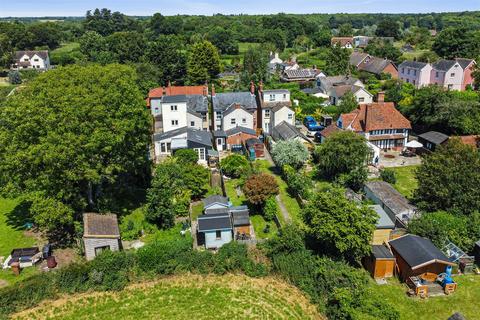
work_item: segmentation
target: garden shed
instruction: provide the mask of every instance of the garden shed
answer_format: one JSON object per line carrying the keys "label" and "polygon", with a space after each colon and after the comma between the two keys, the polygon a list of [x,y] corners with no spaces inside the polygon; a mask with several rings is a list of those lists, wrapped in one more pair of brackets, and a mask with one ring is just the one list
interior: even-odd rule
{"label": "garden shed", "polygon": [[376,229],[373,234],[372,244],[377,245],[381,245],[387,242],[391,239],[391,235],[392,231],[395,227],[394,223],[389,216],[385,211],[380,205],[372,205],[368,206],[375,211],[379,217],[379,218],[376,224]]}
{"label": "garden shed", "polygon": [[437,275],[441,273],[445,272],[447,266],[456,266],[456,264],[448,259],[443,252],[439,249],[428,239],[414,235],[408,234],[394,240],[388,241],[393,254],[396,259],[398,273],[402,281],[406,281],[410,277],[425,274],[433,274]]}
{"label": "garden shed", "polygon": [[98,255],[105,250],[117,251],[121,250],[120,234],[117,217],[115,214],[108,214],[86,213],[83,215],[84,231],[83,239],[85,254],[87,260],[93,260]]}
{"label": "garden shed", "polygon": [[389,249],[384,245],[373,245],[371,255],[363,259],[363,264],[366,270],[370,272],[370,273],[374,279],[381,279],[391,277],[394,275],[395,262],[395,258]]}

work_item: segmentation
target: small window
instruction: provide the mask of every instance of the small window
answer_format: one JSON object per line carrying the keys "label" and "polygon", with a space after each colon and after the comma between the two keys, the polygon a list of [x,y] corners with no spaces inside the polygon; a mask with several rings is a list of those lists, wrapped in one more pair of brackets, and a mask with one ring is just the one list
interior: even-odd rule
{"label": "small window", "polygon": [[439,73],[440,72],[436,71],[435,76],[437,78],[439,78]]}
{"label": "small window", "polygon": [[417,74],[417,70],[414,70],[414,76],[418,75]]}
{"label": "small window", "polygon": [[246,124],[247,121],[246,118],[242,118],[242,124]]}
{"label": "small window", "polygon": [[221,231],[216,231],[216,239],[221,239]]}
{"label": "small window", "polygon": [[221,120],[222,118],[222,113],[217,111],[216,114],[216,118],[217,120]]}
{"label": "small window", "polygon": [[97,247],[93,250],[95,250],[95,256],[97,256],[102,253],[102,252],[106,250],[110,250],[110,246],[108,245],[106,246]]}
{"label": "small window", "polygon": [[283,94],[283,100],[286,100],[287,98],[287,94]]}
{"label": "small window", "polygon": [[365,98],[364,100],[364,97],[359,97],[358,100],[358,102],[364,102]]}
{"label": "small window", "polygon": [[178,109],[177,105],[171,105],[171,111],[177,111]]}
{"label": "small window", "polygon": [[231,122],[232,125],[236,124],[236,120],[237,119],[233,118],[232,117]]}
{"label": "small window", "polygon": [[154,112],[156,114],[160,113],[159,112],[159,108],[157,107],[155,107]]}
{"label": "small window", "polygon": [[451,77],[455,77],[455,73],[451,73],[450,77],[451,75]]}
{"label": "small window", "polygon": [[222,138],[217,138],[217,145],[222,145]]}
{"label": "small window", "polygon": [[413,83],[415,86],[416,84],[416,80],[414,78]]}
{"label": "small window", "polygon": [[269,97],[269,101],[272,101],[270,102],[275,101],[275,95],[274,94],[270,94]]}
{"label": "small window", "polygon": [[29,58],[25,58],[24,61],[27,62],[29,61]]}
{"label": "small window", "polygon": [[172,127],[173,126],[178,126],[178,120],[171,120]]}
{"label": "small window", "polygon": [[193,121],[192,120],[190,124],[192,128],[193,127],[195,126],[195,122]]}
{"label": "small window", "polygon": [[405,68],[402,68],[402,73],[405,73]]}
{"label": "small window", "polygon": [[166,143],[161,143],[160,145],[161,149],[161,153],[166,153]]}
{"label": "small window", "polygon": [[288,120],[292,120],[293,118],[293,114],[289,113],[291,114],[288,114]]}
{"label": "small window", "polygon": [[410,69],[408,69],[407,72],[408,75],[410,75]]}
{"label": "small window", "polygon": [[37,62],[40,60],[37,58],[35,58],[34,61]]}
{"label": "small window", "polygon": [[265,118],[270,118],[270,111],[271,110],[267,109],[263,111],[265,111]]}
{"label": "small window", "polygon": [[195,148],[194,150],[197,152],[199,160],[205,160],[205,149],[203,148]]}

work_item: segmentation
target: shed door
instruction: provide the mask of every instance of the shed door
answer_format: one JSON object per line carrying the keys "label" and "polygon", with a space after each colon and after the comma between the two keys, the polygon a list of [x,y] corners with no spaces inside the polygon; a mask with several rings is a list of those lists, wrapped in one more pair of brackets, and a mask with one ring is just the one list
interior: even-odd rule
{"label": "shed door", "polygon": [[381,278],[385,277],[386,271],[387,261],[382,260],[378,260],[376,261],[375,272],[375,278]]}

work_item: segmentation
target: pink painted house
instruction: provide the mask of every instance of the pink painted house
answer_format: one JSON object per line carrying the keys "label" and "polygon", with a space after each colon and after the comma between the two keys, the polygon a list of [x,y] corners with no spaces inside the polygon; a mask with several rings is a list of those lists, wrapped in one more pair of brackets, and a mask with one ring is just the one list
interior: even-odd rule
{"label": "pink painted house", "polygon": [[405,82],[413,84],[416,88],[420,88],[424,86],[428,86],[431,82],[432,65],[428,63],[419,62],[415,61],[403,61],[398,67],[398,78]]}
{"label": "pink painted house", "polygon": [[400,79],[408,83],[412,83],[417,88],[433,84],[439,85],[449,90],[456,90],[463,91],[469,86],[473,85],[474,80],[472,74],[475,61],[470,59],[461,59],[460,58],[453,60],[445,60],[443,59],[433,64],[414,61],[406,61],[399,65],[398,71]]}

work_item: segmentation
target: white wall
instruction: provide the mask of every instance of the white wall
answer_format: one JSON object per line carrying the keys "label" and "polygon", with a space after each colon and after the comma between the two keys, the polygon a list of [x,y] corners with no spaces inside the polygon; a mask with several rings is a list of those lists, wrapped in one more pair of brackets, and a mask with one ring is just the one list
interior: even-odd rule
{"label": "white wall", "polygon": [[[358,91],[354,94],[354,95],[357,100],[358,103],[372,103],[373,101],[373,95],[372,95],[365,90],[363,89]],[[363,97],[363,102],[362,100]]]}
{"label": "white wall", "polygon": [[[271,132],[270,131],[270,120],[271,122],[273,112],[272,111],[269,107],[268,109],[263,109],[262,112],[262,129],[267,133]],[[270,115],[267,117],[265,116],[267,112]]]}
{"label": "white wall", "polygon": [[[444,80],[444,87],[451,90],[462,90],[462,86],[463,76],[464,71],[458,63],[455,64],[455,65],[446,72]],[[454,74],[454,76],[453,77],[450,75]],[[434,74],[434,69],[433,72]]]}
{"label": "white wall", "polygon": [[195,115],[191,113],[187,113],[187,123],[188,127],[193,128],[200,130],[204,129],[203,128],[203,123],[202,118]]}
{"label": "white wall", "polygon": [[161,115],[162,113],[161,102],[161,98],[150,99],[150,104],[151,112],[153,116]]}
{"label": "white wall", "polygon": [[263,95],[263,98],[264,104],[274,103],[283,102],[289,102],[290,100],[290,93],[288,92],[265,91]]}
{"label": "white wall", "polygon": [[171,151],[167,151],[163,152],[161,150],[161,143],[171,143],[172,139],[177,139],[181,138],[186,139],[187,137],[187,133],[183,133],[183,134],[173,137],[168,138],[160,141],[155,141],[154,146],[155,156],[156,158],[169,155],[171,154]]}
{"label": "white wall", "polygon": [[[238,108],[224,116],[223,119],[223,130],[226,131],[235,127],[240,126],[248,128],[254,129],[253,122],[253,115],[245,110],[240,108]],[[233,118],[235,120],[235,124],[231,124]]]}
{"label": "white wall", "polygon": [[[162,108],[163,122],[163,132],[166,132],[187,126],[187,106],[186,102],[181,102],[177,103],[161,103]],[[172,111],[171,108],[173,106],[177,106],[176,111]],[[176,121],[179,123],[173,126],[172,121]]]}
{"label": "white wall", "polygon": [[[271,129],[279,124],[284,121],[292,125],[295,125],[295,114],[293,110],[287,107],[284,107],[280,109],[273,113],[273,117],[270,125]],[[289,119],[289,115],[291,116]]]}
{"label": "white wall", "polygon": [[209,232],[205,232],[205,242],[206,248],[219,248],[225,244],[230,242],[233,240],[232,231],[230,230],[224,230],[222,231],[221,232],[221,238],[217,239],[216,237],[216,233],[215,231]]}

